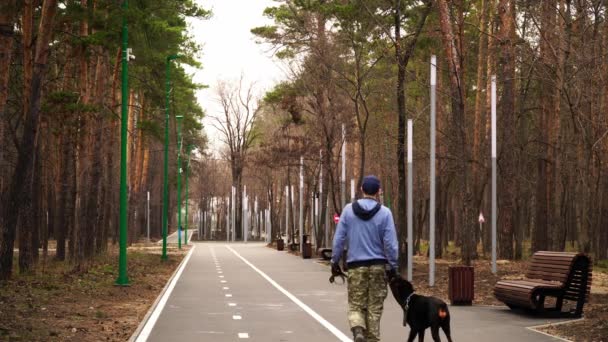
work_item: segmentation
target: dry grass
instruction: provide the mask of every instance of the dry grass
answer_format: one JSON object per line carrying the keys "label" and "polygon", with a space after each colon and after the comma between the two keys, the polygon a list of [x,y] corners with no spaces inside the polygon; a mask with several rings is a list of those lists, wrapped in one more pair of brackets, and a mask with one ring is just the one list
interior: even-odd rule
{"label": "dry grass", "polygon": [[147,249],[138,247],[129,250],[128,259],[128,273],[131,287],[119,287],[114,285],[117,274],[117,253],[113,251],[94,260],[87,271],[78,272],[64,262],[49,262],[35,274],[27,275],[16,275],[11,281],[0,284],[0,341],[124,341],[128,339],[160,292],[187,250],[178,251],[171,247],[169,261],[161,262],[158,248]]}

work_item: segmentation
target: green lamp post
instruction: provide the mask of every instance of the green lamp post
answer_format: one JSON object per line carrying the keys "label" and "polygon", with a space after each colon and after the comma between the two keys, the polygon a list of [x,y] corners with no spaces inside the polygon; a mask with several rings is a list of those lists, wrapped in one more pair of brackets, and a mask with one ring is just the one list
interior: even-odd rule
{"label": "green lamp post", "polygon": [[167,235],[168,213],[168,156],[169,134],[170,90],[171,92],[170,83],[170,62],[181,57],[178,55],[171,55],[166,57],[166,78],[165,83],[166,89],[165,124],[164,159],[163,193],[162,234],[163,240],[161,260],[167,260]]}
{"label": "green lamp post", "polygon": [[[122,74],[121,105],[121,144],[120,179],[120,199],[119,244],[119,274],[115,285],[124,286],[129,286],[129,281],[127,271],[127,235],[128,231],[127,208],[128,203],[127,198],[127,145],[128,113],[128,61],[129,57],[128,44],[128,29],[127,20],[123,13],[122,42]],[[124,0],[123,5],[123,10],[128,10],[128,1]]]}
{"label": "green lamp post", "polygon": [[178,248],[181,249],[181,198],[181,175],[182,171],[181,158],[182,140],[181,131],[181,127],[183,116],[181,115],[176,115],[177,123],[178,145],[178,165],[177,188],[177,200],[178,222]]}

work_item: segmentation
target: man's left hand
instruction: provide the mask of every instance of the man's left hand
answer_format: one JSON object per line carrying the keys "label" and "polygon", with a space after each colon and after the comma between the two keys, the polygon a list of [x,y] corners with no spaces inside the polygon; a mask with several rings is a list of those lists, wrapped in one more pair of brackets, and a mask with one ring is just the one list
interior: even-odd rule
{"label": "man's left hand", "polygon": [[393,281],[392,280],[398,277],[398,274],[395,268],[394,268],[391,267],[386,270],[386,273],[388,280],[389,283]]}

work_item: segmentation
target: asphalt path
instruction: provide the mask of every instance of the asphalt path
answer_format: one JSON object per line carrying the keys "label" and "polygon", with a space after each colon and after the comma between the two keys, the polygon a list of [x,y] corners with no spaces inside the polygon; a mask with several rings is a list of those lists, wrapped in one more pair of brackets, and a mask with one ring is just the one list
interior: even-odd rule
{"label": "asphalt path", "polygon": [[[178,236],[177,231],[176,231],[171,234],[167,236],[167,243],[170,244],[177,244],[178,242]],[[190,244],[192,237],[195,232],[195,230],[188,229],[188,243]],[[184,244],[185,238],[185,233],[183,230],[181,233],[181,240],[182,244]],[[162,239],[158,241],[157,240],[157,244],[162,244]]]}
{"label": "asphalt path", "polygon": [[[159,341],[239,341],[243,340],[262,341],[351,341],[351,335],[346,316],[347,306],[346,285],[329,284],[329,267],[311,259],[305,260],[285,252],[279,252],[258,243],[195,243],[195,248],[167,297],[163,307],[158,309],[156,322],[148,323],[149,334],[140,335],[138,340]],[[450,307],[452,319],[452,336],[455,341],[560,341],[555,338],[535,332],[527,327],[550,323],[558,320],[532,318],[513,313],[505,307],[474,306],[470,307]],[[402,311],[389,293],[381,323],[382,341],[405,341],[409,332],[408,328],[402,327]],[[431,340],[430,331],[427,330],[426,339]]]}

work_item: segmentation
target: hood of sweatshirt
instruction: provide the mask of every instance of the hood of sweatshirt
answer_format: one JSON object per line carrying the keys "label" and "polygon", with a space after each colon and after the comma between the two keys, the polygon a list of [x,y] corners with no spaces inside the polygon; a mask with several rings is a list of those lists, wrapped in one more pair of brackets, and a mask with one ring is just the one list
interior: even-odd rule
{"label": "hood of sweatshirt", "polygon": [[374,206],[370,208],[366,208],[359,204],[359,201],[355,201],[354,203],[353,201],[352,207],[354,214],[361,219],[365,221],[367,221],[374,217],[375,214],[380,210],[382,206],[381,204],[377,202]]}

